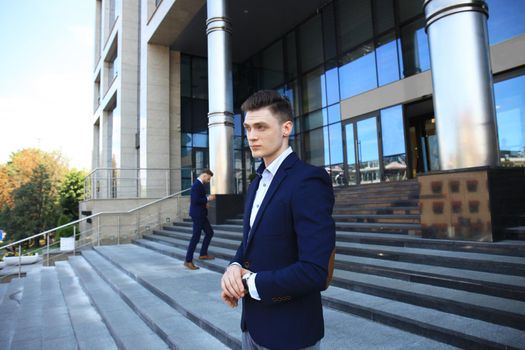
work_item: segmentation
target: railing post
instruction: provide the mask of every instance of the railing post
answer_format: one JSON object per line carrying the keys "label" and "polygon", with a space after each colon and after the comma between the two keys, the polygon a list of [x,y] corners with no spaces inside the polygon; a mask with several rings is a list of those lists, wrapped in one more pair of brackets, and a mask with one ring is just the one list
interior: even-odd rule
{"label": "railing post", "polygon": [[137,211],[137,238],[141,237],[140,236],[140,213],[141,212]]}
{"label": "railing post", "polygon": [[74,238],[73,245],[73,256],[77,255],[76,254],[76,225],[74,225],[73,228],[74,233],[73,238]]}
{"label": "railing post", "polygon": [[100,214],[97,218],[97,244],[99,247],[100,243]]}
{"label": "railing post", "polygon": [[110,174],[112,173],[108,172],[107,175],[107,197],[105,198],[110,199],[112,198],[111,193],[111,179]]}
{"label": "railing post", "polygon": [[21,278],[21,265],[22,249],[21,243],[19,243],[19,262],[18,266],[19,264],[18,278]]}
{"label": "railing post", "polygon": [[50,233],[49,233],[45,236],[47,236],[47,245],[46,249],[47,255],[47,266],[49,266],[49,254],[50,238]]}
{"label": "railing post", "polygon": [[120,245],[120,215],[118,215],[117,218],[117,245]]}
{"label": "railing post", "polygon": [[169,170],[166,170],[165,174],[166,176],[165,175],[166,181],[166,196],[170,195],[169,194]]}

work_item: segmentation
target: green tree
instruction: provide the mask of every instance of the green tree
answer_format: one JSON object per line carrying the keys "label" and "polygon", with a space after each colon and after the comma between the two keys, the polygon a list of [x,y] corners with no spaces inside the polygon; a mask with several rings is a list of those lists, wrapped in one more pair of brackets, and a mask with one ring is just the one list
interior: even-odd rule
{"label": "green tree", "polygon": [[79,202],[84,199],[84,179],[87,175],[84,171],[72,170],[66,174],[64,179],[59,189],[60,205],[62,208],[63,213],[69,217],[73,220],[78,220],[78,208]]}
{"label": "green tree", "polygon": [[55,227],[60,211],[57,192],[53,185],[50,175],[45,165],[39,164],[33,171],[28,182],[17,189],[13,191],[13,207],[4,206],[2,216],[4,229],[10,233],[10,239],[14,241],[19,240]]}

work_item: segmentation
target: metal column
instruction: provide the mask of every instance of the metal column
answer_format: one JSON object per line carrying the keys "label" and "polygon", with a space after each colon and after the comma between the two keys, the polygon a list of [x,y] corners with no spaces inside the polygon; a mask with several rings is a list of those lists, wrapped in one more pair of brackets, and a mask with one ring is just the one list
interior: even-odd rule
{"label": "metal column", "polygon": [[207,12],[208,66],[208,81],[209,111],[208,115],[210,168],[214,173],[211,184],[211,192],[215,194],[233,194],[233,141],[234,135],[233,112],[232,70],[230,41],[231,31],[231,26],[227,11],[227,0],[207,0]]}
{"label": "metal column", "polygon": [[488,7],[484,0],[425,0],[424,7],[430,50],[432,74],[434,111],[435,111],[441,164],[442,170],[458,169],[479,166],[493,166],[497,164],[498,158],[495,117],[495,108],[487,29]]}

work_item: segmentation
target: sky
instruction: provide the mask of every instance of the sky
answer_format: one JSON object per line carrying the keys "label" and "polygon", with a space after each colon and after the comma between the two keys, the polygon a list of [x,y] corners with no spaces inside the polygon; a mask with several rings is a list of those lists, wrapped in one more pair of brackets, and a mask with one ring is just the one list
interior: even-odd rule
{"label": "sky", "polygon": [[89,170],[91,166],[93,100],[94,40],[94,28],[95,0],[0,0],[0,164],[6,163],[12,153],[25,148],[34,147],[47,151],[60,151],[66,159],[70,167]]}

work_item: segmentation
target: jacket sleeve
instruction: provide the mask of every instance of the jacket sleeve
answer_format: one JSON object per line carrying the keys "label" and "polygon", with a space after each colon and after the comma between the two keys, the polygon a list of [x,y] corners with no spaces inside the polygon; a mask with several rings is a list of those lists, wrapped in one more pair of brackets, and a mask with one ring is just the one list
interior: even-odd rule
{"label": "jacket sleeve", "polygon": [[293,228],[296,234],[298,250],[298,260],[294,263],[279,270],[258,272],[255,281],[257,289],[262,301],[266,303],[274,303],[276,298],[278,299],[283,296],[290,298],[326,289],[329,261],[335,246],[335,226],[332,216],[334,201],[333,189],[330,178],[323,169],[317,168],[299,182],[292,195],[292,202]]}

